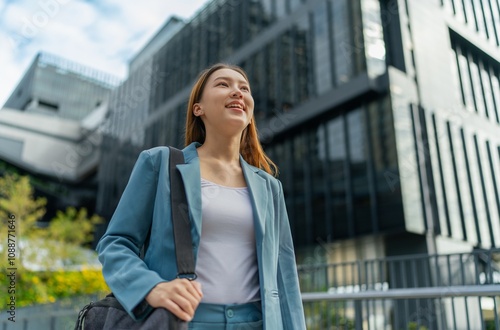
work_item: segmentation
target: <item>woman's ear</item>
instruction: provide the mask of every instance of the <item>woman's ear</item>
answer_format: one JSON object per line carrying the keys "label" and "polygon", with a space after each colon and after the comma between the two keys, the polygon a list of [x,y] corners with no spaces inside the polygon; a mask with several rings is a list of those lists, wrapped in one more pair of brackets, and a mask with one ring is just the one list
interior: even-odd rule
{"label": "woman's ear", "polygon": [[196,116],[200,116],[204,113],[203,112],[199,103],[195,103],[193,106],[193,114]]}

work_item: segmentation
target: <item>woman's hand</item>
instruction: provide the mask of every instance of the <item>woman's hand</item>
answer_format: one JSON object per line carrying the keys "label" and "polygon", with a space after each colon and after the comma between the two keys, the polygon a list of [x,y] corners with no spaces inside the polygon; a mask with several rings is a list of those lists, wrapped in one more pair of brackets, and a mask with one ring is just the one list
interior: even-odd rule
{"label": "woman's hand", "polygon": [[168,282],[161,282],[154,287],[145,298],[149,305],[155,308],[164,308],[170,311],[180,319],[186,321],[190,321],[193,317],[196,309],[202,298],[201,284],[196,281],[190,281],[186,279],[175,279]]}

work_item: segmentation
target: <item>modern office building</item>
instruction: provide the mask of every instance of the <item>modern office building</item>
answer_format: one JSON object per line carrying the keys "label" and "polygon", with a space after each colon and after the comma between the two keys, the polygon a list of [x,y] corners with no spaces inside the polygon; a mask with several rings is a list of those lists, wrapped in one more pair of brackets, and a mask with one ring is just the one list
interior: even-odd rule
{"label": "modern office building", "polygon": [[111,90],[117,86],[119,82],[117,78],[81,65],[47,53],[39,53],[35,58],[5,104],[0,111],[0,173],[14,171],[30,175],[37,194],[48,198],[47,213],[43,220],[50,220],[55,214],[55,210],[63,210],[68,206],[85,207],[92,213],[95,207],[97,191],[97,170],[99,162],[100,143],[102,139],[103,123],[108,110],[108,101]]}
{"label": "modern office building", "polygon": [[183,129],[188,95],[198,71],[218,61],[239,64],[249,73],[255,101],[255,113],[265,149],[279,166],[299,262],[336,262],[414,253],[450,253],[498,246],[500,239],[500,32],[499,1],[493,0],[213,0],[187,22],[172,18],[132,63],[129,77],[114,93],[110,102],[109,130],[103,140],[99,181],[98,212],[110,219],[140,150],[160,145],[183,146]]}

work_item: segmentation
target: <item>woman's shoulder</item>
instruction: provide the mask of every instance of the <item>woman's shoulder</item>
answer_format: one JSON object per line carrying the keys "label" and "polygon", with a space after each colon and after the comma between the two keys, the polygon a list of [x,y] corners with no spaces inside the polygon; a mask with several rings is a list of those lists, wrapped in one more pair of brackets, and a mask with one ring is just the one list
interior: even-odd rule
{"label": "woman's shoulder", "polygon": [[265,171],[266,170],[261,169],[247,163],[248,166],[253,170],[261,177],[267,181],[270,185],[273,192],[276,193],[280,191],[281,187],[281,183],[279,179]]}
{"label": "woman's shoulder", "polygon": [[170,151],[168,147],[164,146],[159,146],[155,147],[151,147],[153,148],[143,150],[141,153],[144,153],[151,157],[155,157],[168,156]]}
{"label": "woman's shoulder", "polygon": [[164,146],[159,146],[147,149],[141,151],[138,158],[137,164],[144,164],[144,165],[148,164],[153,167],[154,171],[158,171],[160,167],[161,169],[162,163],[168,163],[169,155],[170,151],[168,147]]}

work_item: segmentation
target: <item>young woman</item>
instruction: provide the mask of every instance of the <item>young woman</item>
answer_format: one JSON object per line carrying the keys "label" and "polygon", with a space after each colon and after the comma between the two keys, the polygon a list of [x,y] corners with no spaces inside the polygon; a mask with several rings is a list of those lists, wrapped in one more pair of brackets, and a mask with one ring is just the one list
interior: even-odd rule
{"label": "young woman", "polygon": [[[192,225],[193,249],[198,280],[176,279],[176,265],[169,199],[168,147],[158,147],[142,152],[133,170],[129,181],[106,232],[97,247],[105,279],[115,295],[132,317],[139,320],[145,318],[153,308],[166,308],[181,319],[188,321],[190,329],[305,329],[305,324],[292,241],[281,184],[273,175],[277,170],[275,165],[265,154],[259,142],[254,117],[254,102],[246,73],[236,65],[216,64],[201,73],[191,92],[187,110],[184,157],[186,164],[178,165],[186,191]],[[143,261],[138,256],[150,228],[151,232],[150,244]]]}

